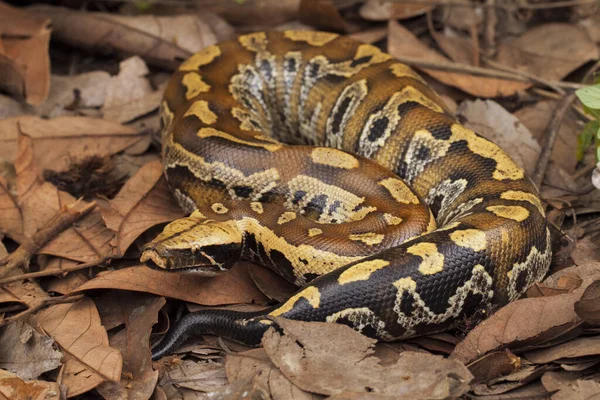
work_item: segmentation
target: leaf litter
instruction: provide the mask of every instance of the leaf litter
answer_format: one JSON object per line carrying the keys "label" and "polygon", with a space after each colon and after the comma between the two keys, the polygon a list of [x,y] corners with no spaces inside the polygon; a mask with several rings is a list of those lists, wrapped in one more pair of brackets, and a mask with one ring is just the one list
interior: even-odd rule
{"label": "leaf litter", "polygon": [[[561,122],[557,141],[550,150],[543,148],[552,117],[564,91],[581,86],[582,77],[599,57],[596,15],[574,5],[573,21],[534,10],[523,14],[499,6],[494,13],[475,3],[461,2],[461,6],[392,4],[378,1],[351,2],[288,0],[270,8],[259,2],[189,6],[154,4],[101,7],[93,0],[86,7],[34,5],[28,9],[0,3],[0,149],[0,260],[20,261],[0,281],[0,394],[8,398],[54,399],[99,396],[108,399],[192,398],[357,399],[450,398],[520,399],[525,397],[565,399],[599,396],[600,335],[600,260],[597,225],[600,200],[593,186],[594,154],[582,146],[577,137],[590,117],[577,102]],[[541,190],[551,219],[568,239],[548,278],[533,287],[522,298],[496,311],[478,326],[394,343],[377,343],[344,326],[273,319],[274,327],[265,334],[261,348],[253,349],[209,336],[183,346],[176,354],[152,364],[149,346],[168,329],[180,309],[195,310],[210,307],[257,310],[288,298],[296,289],[267,269],[243,262],[215,278],[187,278],[146,268],[138,262],[140,249],[164,224],[183,215],[169,191],[154,143],[159,137],[158,109],[166,79],[182,60],[199,49],[237,34],[264,29],[289,29],[293,27],[335,30],[375,45],[412,64],[452,104],[462,122],[495,141],[531,174],[541,153],[552,151]],[[57,232],[44,231],[53,222],[87,207],[90,211]],[[22,248],[41,236],[48,241],[26,253]]]}

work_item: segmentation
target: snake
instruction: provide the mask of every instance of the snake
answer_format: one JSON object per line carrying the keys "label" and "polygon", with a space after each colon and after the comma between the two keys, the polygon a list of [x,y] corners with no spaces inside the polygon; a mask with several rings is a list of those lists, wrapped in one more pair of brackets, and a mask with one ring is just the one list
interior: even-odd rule
{"label": "snake", "polygon": [[171,272],[212,276],[228,271],[241,258],[269,268],[300,289],[288,299],[259,312],[212,308],[189,313],[180,318],[151,350],[154,359],[170,354],[188,338],[211,333],[251,346],[260,345],[262,336],[279,317],[302,321],[318,321],[344,324],[367,336],[384,341],[399,340],[475,324],[518,297],[547,273],[552,257],[549,225],[537,189],[522,169],[500,147],[462,125],[428,84],[412,69],[375,46],[333,33],[313,31],[255,32],[205,48],[183,62],[167,84],[161,105],[162,158],[168,186],[187,216],[167,224],[160,234],[142,248],[141,260],[149,266]]}

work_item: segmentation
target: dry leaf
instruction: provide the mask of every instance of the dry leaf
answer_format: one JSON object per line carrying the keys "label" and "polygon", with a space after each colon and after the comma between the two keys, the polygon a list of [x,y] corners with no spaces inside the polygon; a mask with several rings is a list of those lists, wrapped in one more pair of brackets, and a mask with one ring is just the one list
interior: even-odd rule
{"label": "dry leaf", "polygon": [[[106,331],[101,324],[98,312],[92,300],[85,298],[74,303],[54,305],[37,313],[36,320],[44,331],[52,337],[63,351],[70,356],[61,372],[63,384],[69,388],[69,397],[77,393],[76,388],[82,389],[81,379],[86,379],[90,375],[94,375],[99,379],[91,379],[96,385],[104,381],[119,382],[121,378],[122,362],[122,356],[118,349],[110,347]],[[86,386],[87,390],[94,387]]]}
{"label": "dry leaf", "polygon": [[[472,95],[480,97],[488,97],[509,96],[514,94],[531,86],[527,83],[492,78],[472,76],[468,73],[447,72],[443,71],[424,68],[419,68],[433,77],[444,83],[458,88]],[[425,61],[436,62],[448,62],[449,60],[424,44],[413,34],[403,26],[395,21],[391,20],[388,25],[389,34],[388,39],[388,52],[395,57],[408,57]]]}
{"label": "dry leaf", "polygon": [[266,389],[273,400],[285,400],[289,399],[298,400],[312,400],[319,397],[315,395],[305,392],[297,387],[280,372],[270,360],[264,349],[253,349],[248,351],[239,353],[232,353],[227,355],[225,367],[227,372],[227,377],[230,382],[241,380],[249,380],[253,379],[256,384]]}
{"label": "dry leaf", "polygon": [[17,151],[19,134],[23,134],[29,136],[33,142],[33,156],[39,175],[45,169],[62,172],[68,170],[73,160],[80,160],[94,156],[101,157],[110,156],[133,146],[144,138],[144,135],[139,133],[132,129],[106,120],[86,117],[62,117],[46,120],[37,117],[28,116],[0,120],[0,158],[14,162]]}
{"label": "dry leaf", "polygon": [[473,384],[483,382],[487,382],[496,377],[509,374],[515,372],[520,366],[520,359],[508,351],[499,351],[490,353],[467,365],[468,369],[474,376]]}
{"label": "dry leaf", "polygon": [[539,364],[549,363],[560,359],[569,358],[581,357],[585,356],[600,355],[600,337],[582,337],[548,348],[532,351],[525,353],[525,357],[530,361]]}
{"label": "dry leaf", "polygon": [[25,381],[10,372],[0,370],[0,395],[3,399],[12,400],[59,400],[61,391],[59,384],[55,382],[37,381]]}
{"label": "dry leaf", "polygon": [[185,359],[182,363],[171,368],[165,373],[168,377],[167,382],[178,387],[204,393],[208,392],[212,392],[219,389],[227,384],[227,380],[224,365],[219,363],[209,362],[198,362]]}
{"label": "dry leaf", "polygon": [[110,208],[102,210],[102,216],[107,226],[118,234],[113,243],[118,253],[122,256],[130,245],[146,230],[158,224],[172,221],[185,215],[176,203],[169,190],[166,180],[163,175],[163,169],[160,161],[156,160],[145,165],[130,179],[126,183],[114,199],[110,201]]}
{"label": "dry leaf", "polygon": [[362,335],[345,325],[316,322],[311,323],[274,318],[274,322],[282,329],[283,333],[272,328],[263,335],[262,343],[266,352],[271,360],[291,382],[303,390],[326,395],[340,394],[346,392],[379,394],[397,399],[411,399],[418,398],[441,399],[449,397],[458,397],[468,390],[468,384],[473,377],[463,364],[437,356],[411,352],[402,353],[395,364],[384,367],[379,364],[379,359],[373,356],[375,340]]}
{"label": "dry leaf", "polygon": [[250,276],[257,287],[262,293],[270,299],[282,302],[291,297],[298,289],[296,286],[282,278],[282,277],[269,269],[258,265],[246,262]]}
{"label": "dry leaf", "polygon": [[254,1],[232,2],[216,2],[215,6],[209,10],[218,14],[229,22],[235,25],[241,25],[249,28],[254,31],[265,29],[294,19],[298,17],[299,4],[302,0],[280,0],[276,1],[270,0],[252,0]]}
{"label": "dry leaf", "polygon": [[109,80],[106,90],[106,100],[102,109],[103,114],[106,119],[120,123],[126,123],[158,109],[162,98],[162,89],[155,92],[146,76],[150,72],[143,60],[138,55],[125,60],[120,63],[120,71],[118,75]]}
{"label": "dry leaf", "polygon": [[315,27],[320,30],[340,32],[347,32],[352,30],[352,28],[349,24],[341,15],[336,2],[333,0],[322,0],[318,1],[304,0],[300,0],[298,11],[298,18],[300,22]]}
{"label": "dry leaf", "polygon": [[144,292],[203,305],[219,305],[243,303],[266,303],[266,298],[254,285],[251,280],[246,269],[242,265],[233,267],[230,271],[211,278],[183,274],[179,274],[160,271],[141,266],[128,268],[100,274],[95,278],[77,288],[76,293],[82,292],[93,289],[117,289]]}
{"label": "dry leaf", "polygon": [[587,286],[600,276],[600,264],[592,263],[584,266],[568,268],[560,271],[549,278],[554,280],[567,274],[576,274],[580,276],[583,282],[581,287],[569,294],[564,294],[548,297],[524,298],[511,303],[502,308],[469,332],[465,339],[456,346],[451,358],[466,363],[488,352],[501,347],[509,347],[518,346],[527,341],[539,343],[548,340],[544,333],[550,333],[554,336],[558,332],[580,322],[580,318],[575,314],[574,307],[575,302],[579,299]]}
{"label": "dry leaf", "polygon": [[0,329],[0,367],[16,374],[22,379],[27,380],[35,379],[45,372],[58,368],[61,364],[62,353],[53,347],[54,341],[49,337],[38,333],[29,325],[22,321],[15,321]]}
{"label": "dry leaf", "polygon": [[121,309],[117,312],[125,318],[126,329],[122,330],[110,339],[112,345],[120,350],[123,357],[123,377],[119,383],[105,382],[96,389],[105,399],[132,399],[145,400],[151,397],[158,378],[158,371],[153,371],[149,341],[152,327],[157,321],[158,313],[165,303],[165,298],[128,292],[117,292],[112,295],[118,298]]}
{"label": "dry leaf", "polygon": [[0,88],[21,99],[25,99],[30,104],[37,105],[42,103],[48,95],[50,84],[50,64],[48,49],[50,38],[49,19],[37,17],[20,9],[14,8],[4,3],[0,3],[0,74],[3,78],[0,82]]}
{"label": "dry leaf", "polygon": [[473,385],[472,391],[478,395],[483,395],[487,396],[492,395],[500,395],[522,387],[540,378],[544,372],[548,370],[547,366],[525,365],[527,366],[523,366],[517,371],[505,376],[501,376],[484,383],[480,383]]}
{"label": "dry leaf", "polygon": [[434,5],[411,3],[396,3],[383,0],[367,0],[365,4],[362,5],[359,11],[359,15],[366,20],[379,21],[386,21],[391,19],[398,20],[407,19],[422,15],[433,9]]}
{"label": "dry leaf", "polygon": [[553,393],[552,400],[576,400],[597,399],[600,395],[600,384],[596,375],[595,380],[583,380],[582,374],[575,372],[551,371],[544,374],[541,381],[546,390]]}
{"label": "dry leaf", "polygon": [[597,280],[588,286],[582,295],[580,300],[577,301],[574,306],[575,311],[579,317],[588,322],[595,325],[600,325],[600,280]]}
{"label": "dry leaf", "polygon": [[598,48],[585,30],[573,24],[561,23],[551,23],[534,27],[519,37],[513,40],[507,39],[501,42],[498,49],[497,61],[503,64],[547,80],[560,80],[569,73],[587,62],[599,58]]}
{"label": "dry leaf", "polygon": [[[0,120],[16,116],[27,115],[31,115],[35,113],[32,107],[22,103],[10,97],[0,94]],[[0,69],[2,68],[0,65]]]}

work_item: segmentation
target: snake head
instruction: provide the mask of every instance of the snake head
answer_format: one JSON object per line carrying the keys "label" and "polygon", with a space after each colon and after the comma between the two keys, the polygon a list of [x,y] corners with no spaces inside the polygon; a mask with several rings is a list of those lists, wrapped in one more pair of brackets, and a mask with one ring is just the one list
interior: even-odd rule
{"label": "snake head", "polygon": [[242,245],[242,234],[234,221],[219,222],[199,217],[195,211],[189,217],[178,219],[167,225],[157,237],[143,247],[140,260],[152,268],[164,270],[171,272],[182,272],[193,273],[205,276],[213,276],[230,268],[240,258]]}

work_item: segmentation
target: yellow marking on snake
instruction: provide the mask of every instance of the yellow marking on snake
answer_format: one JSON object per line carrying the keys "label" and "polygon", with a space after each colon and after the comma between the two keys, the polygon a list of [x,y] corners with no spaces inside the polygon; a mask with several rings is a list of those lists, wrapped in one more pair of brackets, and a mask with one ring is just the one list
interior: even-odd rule
{"label": "yellow marking on snake", "polygon": [[443,270],[444,262],[444,255],[438,252],[436,243],[422,242],[411,246],[407,250],[408,253],[421,257],[422,261],[419,266],[419,271],[424,275],[429,275],[437,273]]}
{"label": "yellow marking on snake", "polygon": [[184,117],[191,116],[191,115],[195,116],[203,123],[209,125],[214,124],[217,120],[217,115],[211,111],[207,102],[203,100],[198,100],[193,103],[189,108],[184,115]]}
{"label": "yellow marking on snake", "polygon": [[429,211],[429,220],[428,225],[426,229],[425,233],[431,232],[437,228],[437,225],[436,220],[430,208]]}
{"label": "yellow marking on snake", "polygon": [[262,214],[264,211],[262,203],[258,202],[251,202],[250,205],[251,209],[255,212],[259,214]]}
{"label": "yellow marking on snake", "polygon": [[444,111],[442,107],[427,97],[421,92],[413,86],[407,86],[400,92],[400,96],[398,101],[402,103],[410,101],[419,103],[424,106],[439,113],[443,113]]}
{"label": "yellow marking on snake", "polygon": [[455,242],[458,246],[469,248],[475,251],[481,251],[486,249],[486,236],[484,232],[480,230],[474,229],[467,229],[463,230],[460,230],[450,233],[450,239]]}
{"label": "yellow marking on snake", "polygon": [[342,272],[338,278],[338,284],[343,285],[352,282],[368,280],[373,272],[374,272],[389,265],[391,263],[386,260],[374,259],[376,260],[372,260],[361,262],[353,266],[348,268],[346,271]]}
{"label": "yellow marking on snake", "polygon": [[321,229],[317,228],[310,228],[308,231],[308,236],[311,237],[317,236],[322,234],[323,232]]}
{"label": "yellow marking on snake", "polygon": [[311,158],[313,162],[320,164],[338,168],[347,169],[351,169],[359,167],[359,162],[354,156],[339,150],[330,148],[316,147],[311,153]]}
{"label": "yellow marking on snake", "polygon": [[521,191],[516,191],[510,190],[502,193],[500,197],[502,199],[518,201],[524,201],[528,202],[536,207],[541,214],[544,215],[544,209],[539,198],[532,193],[529,193]]}
{"label": "yellow marking on snake", "polygon": [[196,71],[202,66],[210,64],[213,61],[219,56],[221,55],[221,50],[219,46],[214,45],[205,48],[198,52],[182,63],[179,69],[181,71]]}
{"label": "yellow marking on snake", "polygon": [[396,64],[392,64],[390,67],[391,72],[397,77],[401,78],[405,77],[409,77],[424,83],[424,81],[422,77],[421,77],[408,66],[404,64],[398,63]]}
{"label": "yellow marking on snake", "polygon": [[392,226],[399,225],[404,220],[400,217],[394,216],[392,214],[386,213],[383,216],[383,217],[385,221],[388,226]]}
{"label": "yellow marking on snake", "polygon": [[279,316],[288,312],[292,310],[297,301],[302,298],[308,301],[308,302],[314,309],[319,308],[320,304],[320,293],[317,287],[309,286],[304,289],[289,299],[282,305],[268,315],[273,316]]}
{"label": "yellow marking on snake", "polygon": [[393,283],[393,285],[397,288],[399,293],[401,293],[405,291],[414,291],[416,288],[416,283],[413,279],[409,277],[405,277],[398,280]]}
{"label": "yellow marking on snake", "polygon": [[379,182],[379,184],[387,189],[395,200],[403,204],[418,204],[419,200],[417,197],[408,187],[403,181],[395,178],[387,178]]}
{"label": "yellow marking on snake", "polygon": [[247,49],[255,52],[262,51],[266,50],[267,37],[265,32],[256,32],[258,33],[253,33],[241,36],[240,35],[238,39],[242,46]]}
{"label": "yellow marking on snake", "polygon": [[199,74],[195,72],[189,72],[183,76],[182,80],[182,84],[186,87],[187,91],[185,96],[187,100],[190,100],[198,95],[198,94],[208,92],[210,91],[211,87],[203,81]]}
{"label": "yellow marking on snake", "polygon": [[307,43],[312,46],[322,46],[330,42],[338,37],[339,35],[331,33],[324,32],[304,31],[284,31],[284,36],[289,39],[295,41],[302,41]]}
{"label": "yellow marking on snake", "polygon": [[281,225],[291,221],[297,218],[297,214],[294,212],[284,212],[279,218],[277,222],[278,225]]}
{"label": "yellow marking on snake", "polygon": [[200,220],[208,219],[207,218],[203,213],[198,210],[194,210],[189,217],[190,218]]}
{"label": "yellow marking on snake", "polygon": [[519,206],[510,206],[499,205],[493,206],[486,207],[486,210],[491,212],[500,217],[517,221],[517,222],[521,222],[529,217],[529,212],[526,208]]}
{"label": "yellow marking on snake", "polygon": [[372,45],[366,44],[361,44],[357,49],[354,59],[359,59],[370,56],[371,58],[367,64],[370,65],[380,63],[391,59],[392,57],[388,54],[383,52],[377,47]]}
{"label": "yellow marking on snake", "polygon": [[385,236],[382,234],[377,234],[373,232],[367,232],[369,233],[357,234],[351,234],[347,237],[351,240],[356,241],[360,241],[366,244],[371,246],[373,245],[380,244],[383,240]]}
{"label": "yellow marking on snake", "polygon": [[[226,139],[233,142],[255,147],[260,147],[265,149],[269,151],[275,151],[281,148],[283,145],[276,143],[260,143],[242,139],[236,136],[227,133],[222,131],[217,130],[213,128],[202,128],[197,132],[198,137],[202,138],[213,137],[218,137]],[[260,139],[263,140],[262,136]]]}
{"label": "yellow marking on snake", "polygon": [[228,212],[230,210],[221,203],[215,203],[211,205],[211,209],[214,210],[212,211],[218,214],[224,214]]}

